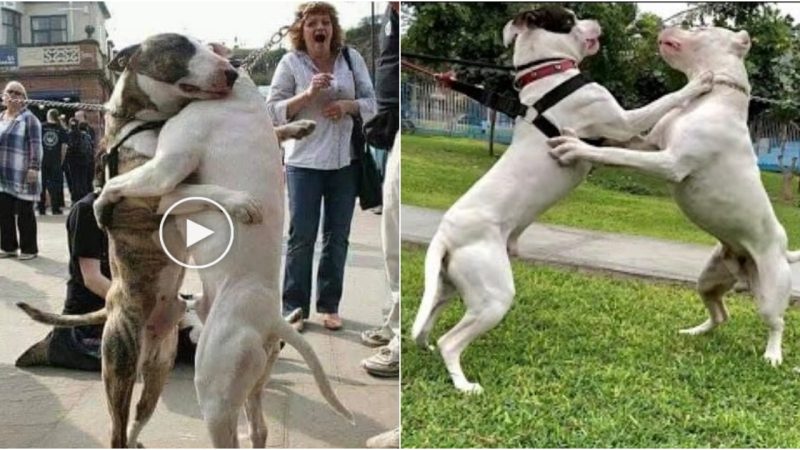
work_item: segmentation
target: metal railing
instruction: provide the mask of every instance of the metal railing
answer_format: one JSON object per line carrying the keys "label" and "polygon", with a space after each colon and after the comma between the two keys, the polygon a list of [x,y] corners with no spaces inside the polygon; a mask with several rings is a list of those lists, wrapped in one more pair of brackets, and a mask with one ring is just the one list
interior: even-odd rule
{"label": "metal railing", "polygon": [[[461,94],[438,86],[432,82],[402,82],[402,111],[404,130],[415,133],[489,140],[490,131],[490,110],[479,103]],[[504,114],[498,113],[496,121],[494,142],[510,144],[513,128],[513,120]]]}

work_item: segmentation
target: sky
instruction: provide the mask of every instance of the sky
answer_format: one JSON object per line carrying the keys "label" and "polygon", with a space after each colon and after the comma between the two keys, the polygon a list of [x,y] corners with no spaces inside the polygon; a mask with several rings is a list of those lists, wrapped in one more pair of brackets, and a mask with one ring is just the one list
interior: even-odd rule
{"label": "sky", "polygon": [[[189,35],[207,42],[220,42],[232,48],[237,41],[240,47],[261,47],[281,26],[288,25],[293,21],[296,8],[301,2],[236,0],[232,1],[192,1],[113,0],[105,2],[112,16],[105,24],[116,49],[141,42],[150,35],[166,32],[176,32]],[[338,10],[341,26],[346,29],[357,25],[360,19],[370,15],[372,1],[330,1]],[[387,2],[374,2],[377,19],[383,15]]]}

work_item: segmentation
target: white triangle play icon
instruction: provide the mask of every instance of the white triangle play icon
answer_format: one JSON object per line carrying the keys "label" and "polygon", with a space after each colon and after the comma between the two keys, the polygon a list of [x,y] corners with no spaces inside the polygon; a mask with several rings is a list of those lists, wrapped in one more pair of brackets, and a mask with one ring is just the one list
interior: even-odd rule
{"label": "white triangle play icon", "polygon": [[186,246],[187,248],[208,237],[215,232],[191,220],[186,219]]}

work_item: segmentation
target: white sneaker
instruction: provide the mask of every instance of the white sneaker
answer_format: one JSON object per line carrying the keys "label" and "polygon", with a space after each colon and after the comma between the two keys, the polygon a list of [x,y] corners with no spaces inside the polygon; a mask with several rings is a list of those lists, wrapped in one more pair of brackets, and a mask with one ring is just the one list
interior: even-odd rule
{"label": "white sneaker", "polygon": [[383,326],[379,328],[365,330],[361,335],[361,339],[362,343],[369,346],[376,347],[387,345],[390,341],[392,337],[391,330],[387,331]]}
{"label": "white sneaker", "polygon": [[0,259],[5,258],[12,258],[17,257],[17,253],[15,250],[14,252],[0,251]]}
{"label": "white sneaker", "polygon": [[362,360],[362,367],[371,375],[381,377],[398,377],[399,373],[399,355],[387,346],[384,346],[379,348],[377,353],[370,357]]}
{"label": "white sneaker", "polygon": [[18,257],[19,260],[31,260],[37,257],[37,254],[34,254],[20,253]]}

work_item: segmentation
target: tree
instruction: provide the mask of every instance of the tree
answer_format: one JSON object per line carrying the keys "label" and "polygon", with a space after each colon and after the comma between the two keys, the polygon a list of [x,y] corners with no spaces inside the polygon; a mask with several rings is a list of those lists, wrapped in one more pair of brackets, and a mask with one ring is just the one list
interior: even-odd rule
{"label": "tree", "polygon": [[368,16],[361,19],[357,26],[346,30],[345,35],[345,43],[358,51],[363,57],[370,72],[373,65],[373,59],[377,57],[379,52],[379,37],[381,29],[381,17],[375,17],[375,27],[373,28],[371,23],[372,18]]}

